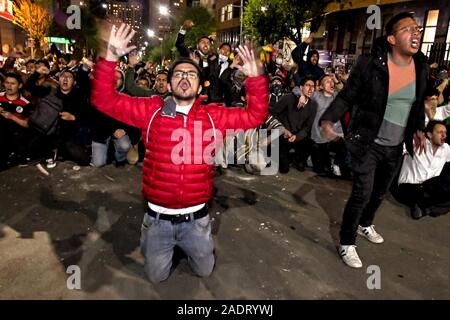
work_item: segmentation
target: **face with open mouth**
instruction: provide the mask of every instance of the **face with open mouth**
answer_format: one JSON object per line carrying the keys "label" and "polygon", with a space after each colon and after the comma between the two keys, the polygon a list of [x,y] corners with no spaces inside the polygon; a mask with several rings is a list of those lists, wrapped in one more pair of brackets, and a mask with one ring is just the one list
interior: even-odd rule
{"label": "face with open mouth", "polygon": [[399,21],[395,27],[393,35],[395,39],[394,42],[395,42],[394,46],[402,53],[406,55],[413,55],[418,52],[420,48],[420,44],[422,33],[422,28],[418,25],[414,19],[406,18]]}
{"label": "face with open mouth", "polygon": [[20,86],[19,82],[14,78],[11,77],[7,77],[4,83],[5,91],[8,97],[9,96],[14,96],[18,94]]}
{"label": "face with open mouth", "polygon": [[60,88],[63,93],[66,93],[71,91],[74,85],[74,78],[72,73],[68,72],[64,72],[60,75],[59,80],[59,84]]}
{"label": "face with open mouth", "polygon": [[193,101],[196,97],[200,90],[199,79],[199,75],[197,69],[192,65],[188,63],[181,63],[175,67],[170,83],[170,90],[172,91],[173,97],[179,100],[186,101]]}
{"label": "face with open mouth", "polygon": [[441,146],[445,143],[447,135],[447,131],[445,126],[440,124],[436,124],[433,129],[433,132],[431,133],[429,132],[427,133],[429,138],[430,138],[431,143],[436,146]]}

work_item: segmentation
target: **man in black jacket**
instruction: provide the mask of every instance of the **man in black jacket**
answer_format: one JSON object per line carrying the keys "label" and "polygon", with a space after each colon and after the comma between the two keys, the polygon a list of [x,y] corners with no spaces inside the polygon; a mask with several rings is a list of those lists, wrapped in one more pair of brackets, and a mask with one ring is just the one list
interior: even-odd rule
{"label": "man in black jacket", "polygon": [[210,67],[213,62],[218,58],[216,54],[211,50],[213,38],[205,35],[198,38],[196,48],[194,49],[186,45],[185,40],[186,33],[195,25],[192,20],[188,19],[183,23],[177,36],[175,45],[181,57],[191,58],[193,60],[199,65],[202,72],[203,77],[203,93],[205,93],[207,89],[210,85],[210,79],[209,77],[211,72]]}
{"label": "man in black jacket", "polygon": [[352,192],[344,211],[340,235],[340,256],[347,265],[354,268],[362,268],[362,263],[356,251],[355,241],[357,233],[363,236],[373,243],[381,243],[385,240],[375,230],[372,223],[376,212],[399,167],[404,142],[409,153],[413,156],[413,136],[416,147],[423,149],[425,142],[425,137],[422,131],[424,127],[424,97],[428,75],[428,70],[424,56],[420,51],[420,43],[422,28],[418,26],[413,16],[408,13],[400,13],[392,18],[386,25],[386,35],[376,40],[372,54],[368,56],[361,56],[353,69],[347,84],[321,118],[320,123],[325,136],[331,140],[336,137],[331,127],[347,112],[352,113],[346,136],[347,147],[352,157],[353,185]]}
{"label": "man in black jacket", "polygon": [[[40,135],[36,135],[32,145],[33,153],[38,157],[46,157],[47,161],[47,168],[53,168],[56,164],[56,150],[64,155],[65,158],[72,160],[81,166],[87,166],[90,162],[90,156],[83,146],[79,143],[79,137],[80,129],[82,125],[83,117],[86,113],[86,109],[87,93],[85,89],[85,83],[90,82],[81,70],[76,75],[73,71],[66,69],[60,72],[58,81],[59,87],[55,88],[37,85],[38,79],[43,75],[48,75],[50,71],[46,66],[39,66],[36,71],[29,79],[26,85],[27,90],[31,93],[34,98],[47,99],[51,99],[56,104],[61,105],[60,110],[58,128],[54,134],[48,136]],[[39,102],[36,107],[39,108]]]}
{"label": "man in black jacket", "polygon": [[304,171],[306,160],[309,154],[312,143],[310,136],[312,126],[317,110],[317,103],[311,99],[315,89],[315,81],[310,75],[302,79],[300,97],[292,93],[288,94],[282,97],[270,112],[274,116],[282,123],[285,129],[283,136],[280,136],[280,161],[279,172],[284,174],[289,172],[289,152],[291,148],[295,148],[295,153],[294,164],[299,171]]}
{"label": "man in black jacket", "polygon": [[318,65],[319,59],[319,52],[316,50],[309,50],[308,52],[306,61],[303,60],[304,53],[305,53],[309,45],[312,43],[313,39],[314,33],[311,33],[309,37],[305,41],[298,45],[291,53],[293,61],[298,65],[298,70],[294,77],[296,85],[300,83],[305,76],[309,75],[313,77],[316,82],[324,75],[323,69]]}

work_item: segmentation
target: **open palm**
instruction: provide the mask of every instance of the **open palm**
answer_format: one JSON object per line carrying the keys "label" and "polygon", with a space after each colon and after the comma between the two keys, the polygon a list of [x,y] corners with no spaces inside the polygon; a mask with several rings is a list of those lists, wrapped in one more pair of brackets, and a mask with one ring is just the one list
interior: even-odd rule
{"label": "open palm", "polygon": [[253,51],[249,49],[245,44],[244,46],[240,46],[237,49],[239,56],[243,62],[243,66],[242,67],[238,66],[238,68],[242,70],[246,76],[251,77],[262,75],[264,72],[262,65],[262,62],[258,59],[255,58],[255,55]]}
{"label": "open palm", "polygon": [[118,30],[114,25],[111,31],[109,40],[108,45],[106,58],[107,60],[116,61],[119,57],[127,54],[136,48],[136,46],[127,47],[129,43],[134,36],[135,32],[130,26],[122,23]]}

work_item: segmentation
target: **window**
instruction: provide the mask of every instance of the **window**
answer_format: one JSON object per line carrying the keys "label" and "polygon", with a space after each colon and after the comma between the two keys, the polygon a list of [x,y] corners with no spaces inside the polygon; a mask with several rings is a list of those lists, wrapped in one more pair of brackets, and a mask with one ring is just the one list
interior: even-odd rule
{"label": "window", "polygon": [[231,5],[229,5],[225,8],[227,8],[227,20],[229,20],[233,19],[233,6]]}
{"label": "window", "polygon": [[227,7],[223,7],[221,8],[220,21],[223,22],[225,21],[225,8]]}
{"label": "window", "polygon": [[448,24],[448,29],[446,41],[446,54],[445,59],[447,62],[450,61],[450,20]]}
{"label": "window", "polygon": [[221,8],[220,21],[222,22],[227,21],[233,19],[233,5],[230,4],[230,5],[225,6]]}
{"label": "window", "polygon": [[439,14],[439,10],[429,10],[427,15],[423,37],[422,46],[421,51],[426,55],[429,50],[434,42],[438,20]]}

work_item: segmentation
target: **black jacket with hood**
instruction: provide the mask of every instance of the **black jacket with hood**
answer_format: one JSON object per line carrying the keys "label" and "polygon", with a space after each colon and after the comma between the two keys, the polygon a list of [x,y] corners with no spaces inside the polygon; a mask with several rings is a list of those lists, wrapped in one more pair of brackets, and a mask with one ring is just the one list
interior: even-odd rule
{"label": "black jacket with hood", "polygon": [[[322,116],[319,122],[326,120],[334,123],[340,120],[348,110],[351,114],[350,122],[346,131],[346,138],[347,146],[352,153],[357,156],[364,155],[377,136],[384,117],[388,97],[389,85],[388,55],[389,47],[386,36],[376,39],[371,55],[361,55],[352,70],[346,86],[339,93],[334,101]],[[405,143],[408,151],[413,157],[413,134],[418,130],[423,129],[425,124],[424,101],[429,71],[425,56],[420,50],[413,56],[416,72],[416,98],[411,108],[405,132]]]}
{"label": "black jacket with hood", "polygon": [[311,64],[311,58],[314,53],[319,57],[319,52],[316,50],[309,50],[307,56],[307,61],[304,61],[303,58],[305,52],[309,45],[307,43],[303,42],[294,49],[291,53],[293,61],[298,65],[298,70],[294,77],[296,85],[299,85],[301,81],[304,77],[309,75],[313,77],[317,81],[325,74],[322,68],[318,65],[319,59],[316,65]]}

